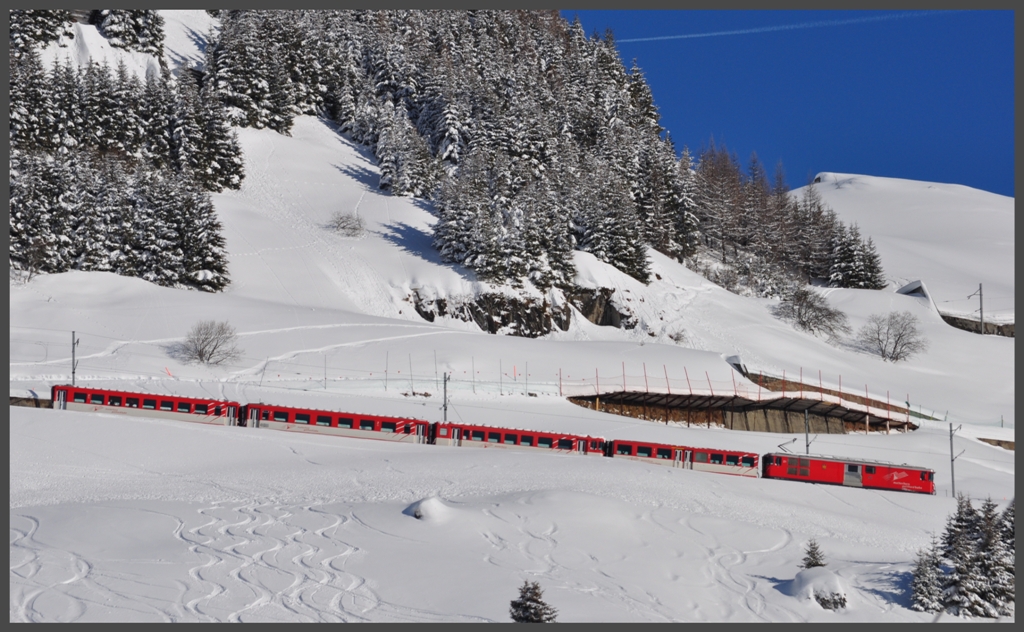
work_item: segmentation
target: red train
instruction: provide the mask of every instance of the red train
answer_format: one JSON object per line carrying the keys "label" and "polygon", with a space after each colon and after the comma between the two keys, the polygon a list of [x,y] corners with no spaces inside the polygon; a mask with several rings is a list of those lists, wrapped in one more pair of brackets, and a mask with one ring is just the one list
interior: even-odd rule
{"label": "red train", "polygon": [[542,450],[550,452],[621,458],[685,469],[735,475],[934,494],[934,471],[923,468],[872,461],[789,454],[766,454],[762,459],[757,453],[625,440],[606,440],[601,437],[447,422],[438,422],[273,405],[147,394],[61,385],[52,388],[53,407],[61,409],[136,415],[214,424],[269,428],[287,431],[413,443],[494,449]]}
{"label": "red train", "polygon": [[904,491],[935,494],[934,470],[906,465],[897,465],[883,462],[823,456],[772,453],[764,455],[762,477],[876,489]]}

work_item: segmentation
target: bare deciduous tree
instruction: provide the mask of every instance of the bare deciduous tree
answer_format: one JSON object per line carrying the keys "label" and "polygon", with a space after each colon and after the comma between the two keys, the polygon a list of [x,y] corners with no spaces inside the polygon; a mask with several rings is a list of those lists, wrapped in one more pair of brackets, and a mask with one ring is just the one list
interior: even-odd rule
{"label": "bare deciduous tree", "polygon": [[327,226],[344,237],[358,237],[362,235],[364,231],[364,222],[358,215],[346,213],[339,211],[332,216]]}
{"label": "bare deciduous tree", "polygon": [[189,332],[183,342],[177,350],[178,355],[185,361],[197,362],[209,365],[217,365],[237,359],[243,352],[236,346],[237,338],[235,330],[226,322],[218,322],[210,320],[197,322]]}
{"label": "bare deciduous tree", "polygon": [[780,317],[792,321],[797,329],[817,335],[825,335],[831,343],[837,341],[841,334],[847,334],[851,331],[846,314],[839,310],[830,307],[826,299],[815,291],[805,287],[800,287],[793,291],[780,305],[776,310],[776,314]]}
{"label": "bare deciduous tree", "polygon": [[878,354],[886,361],[896,362],[908,359],[918,353],[926,351],[928,343],[918,329],[918,318],[908,311],[901,311],[872,315],[858,333],[857,340],[873,352]]}

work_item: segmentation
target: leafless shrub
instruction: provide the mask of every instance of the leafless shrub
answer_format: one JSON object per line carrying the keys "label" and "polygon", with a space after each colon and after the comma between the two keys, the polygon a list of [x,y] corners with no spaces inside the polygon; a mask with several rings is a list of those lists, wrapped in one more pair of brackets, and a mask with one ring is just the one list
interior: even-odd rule
{"label": "leafless shrub", "polygon": [[669,335],[669,337],[673,342],[677,344],[686,346],[688,343],[688,339],[685,330],[679,330]]}
{"label": "leafless shrub", "polygon": [[795,327],[799,330],[808,332],[816,336],[824,336],[831,342],[836,343],[842,334],[849,334],[851,330],[846,314],[839,310],[830,307],[826,299],[821,295],[806,287],[799,287],[783,300],[776,310],[776,315],[784,319],[792,321]]}
{"label": "leafless shrub", "polygon": [[332,217],[328,224],[329,228],[345,237],[359,237],[363,235],[365,228],[364,221],[357,215],[338,211]]}
{"label": "leafless shrub", "polygon": [[879,355],[886,361],[896,362],[908,359],[918,353],[926,351],[929,344],[917,328],[918,318],[908,311],[872,315],[858,333],[857,340],[869,350]]}
{"label": "leafless shrub", "polygon": [[242,352],[236,345],[237,337],[235,330],[226,322],[217,322],[210,320],[196,323],[178,348],[174,350],[176,355],[181,359],[188,362],[197,362],[209,365],[218,365],[238,359]]}

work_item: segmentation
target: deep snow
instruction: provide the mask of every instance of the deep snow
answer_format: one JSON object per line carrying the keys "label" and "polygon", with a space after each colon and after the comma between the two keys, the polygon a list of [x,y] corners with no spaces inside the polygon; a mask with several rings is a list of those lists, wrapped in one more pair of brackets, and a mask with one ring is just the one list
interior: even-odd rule
{"label": "deep snow", "polygon": [[[11,408],[11,621],[215,620],[502,621],[522,579],[538,580],[563,621],[920,621],[932,618],[909,610],[909,571],[915,554],[951,513],[948,422],[927,421],[913,434],[820,436],[811,447],[818,452],[934,467],[939,492],[933,497],[711,475],[609,459],[394,444],[45,410]],[[164,288],[111,274],[73,272],[10,283],[10,385],[12,394],[48,394],[50,385],[70,381],[70,331],[79,336],[77,383],[142,391],[195,394],[440,420],[440,374],[452,372],[450,418],[490,424],[766,452],[801,436],[668,426],[581,409],[558,395],[620,388],[757,390],[723,360],[738,353],[748,368],[822,384],[893,400],[963,425],[954,439],[957,490],[1004,504],[1014,495],[1014,453],[980,442],[978,437],[1014,440],[1014,339],[970,334],[944,325],[928,301],[884,291],[829,290],[828,300],[848,313],[854,329],[879,310],[908,309],[920,317],[931,348],[908,363],[886,364],[845,342],[835,348],[772,317],[772,301],[736,297],[656,252],[651,254],[656,279],[648,287],[578,252],[581,285],[611,287],[641,323],[634,331],[595,326],[576,317],[570,330],[537,340],[485,335],[470,324],[446,318],[427,324],[406,300],[412,290],[451,299],[489,289],[469,272],[442,264],[429,245],[433,217],[422,202],[380,194],[372,159],[320,120],[297,118],[290,138],[265,130],[238,130],[247,158],[243,189],[213,196],[227,235],[232,286],[218,295]],[[960,247],[961,224],[930,219],[921,209],[940,206],[927,184],[859,177],[826,201],[874,237],[891,276],[922,277],[939,302],[975,274],[957,261],[992,255],[986,269],[1002,269],[1005,249]],[[243,357],[232,366],[208,369],[175,361],[168,351],[194,321],[229,320],[239,331]],[[851,601],[846,611],[830,612],[787,593],[808,538],[816,537]],[[165,12],[169,60],[197,62],[210,17],[198,12]],[[337,210],[356,212],[367,222],[364,238],[344,239],[324,227]],[[858,214],[889,199],[920,215],[873,224]],[[919,244],[899,259],[882,247],[903,233]],[[1008,270],[985,289],[1012,285],[1012,199]],[[959,188],[957,198],[983,207],[991,194]]]}

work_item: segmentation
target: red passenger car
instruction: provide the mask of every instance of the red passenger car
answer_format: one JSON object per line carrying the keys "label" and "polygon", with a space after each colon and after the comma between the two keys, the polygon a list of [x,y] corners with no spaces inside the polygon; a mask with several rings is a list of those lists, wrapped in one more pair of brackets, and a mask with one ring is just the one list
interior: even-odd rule
{"label": "red passenger car", "polygon": [[594,456],[604,456],[604,438],[540,431],[502,428],[449,422],[434,424],[434,442],[439,445],[504,449],[535,449],[553,451],[564,453],[576,453]]}
{"label": "red passenger car", "polygon": [[679,468],[752,477],[758,477],[758,455],[754,453],[652,443],[647,442],[614,440],[610,444],[608,456],[631,459],[647,463],[666,465]]}
{"label": "red passenger car", "polygon": [[250,403],[245,405],[242,417],[247,425],[251,427],[267,428],[289,431],[415,443],[429,443],[430,422],[418,420],[290,407],[270,404]]}
{"label": "red passenger car", "polygon": [[93,412],[162,418],[221,425],[236,425],[240,408],[239,402],[163,395],[159,395],[64,385],[52,387],[51,394],[54,409]]}
{"label": "red passenger car", "polygon": [[877,489],[935,494],[934,471],[926,468],[857,459],[776,453],[763,455],[763,477]]}

